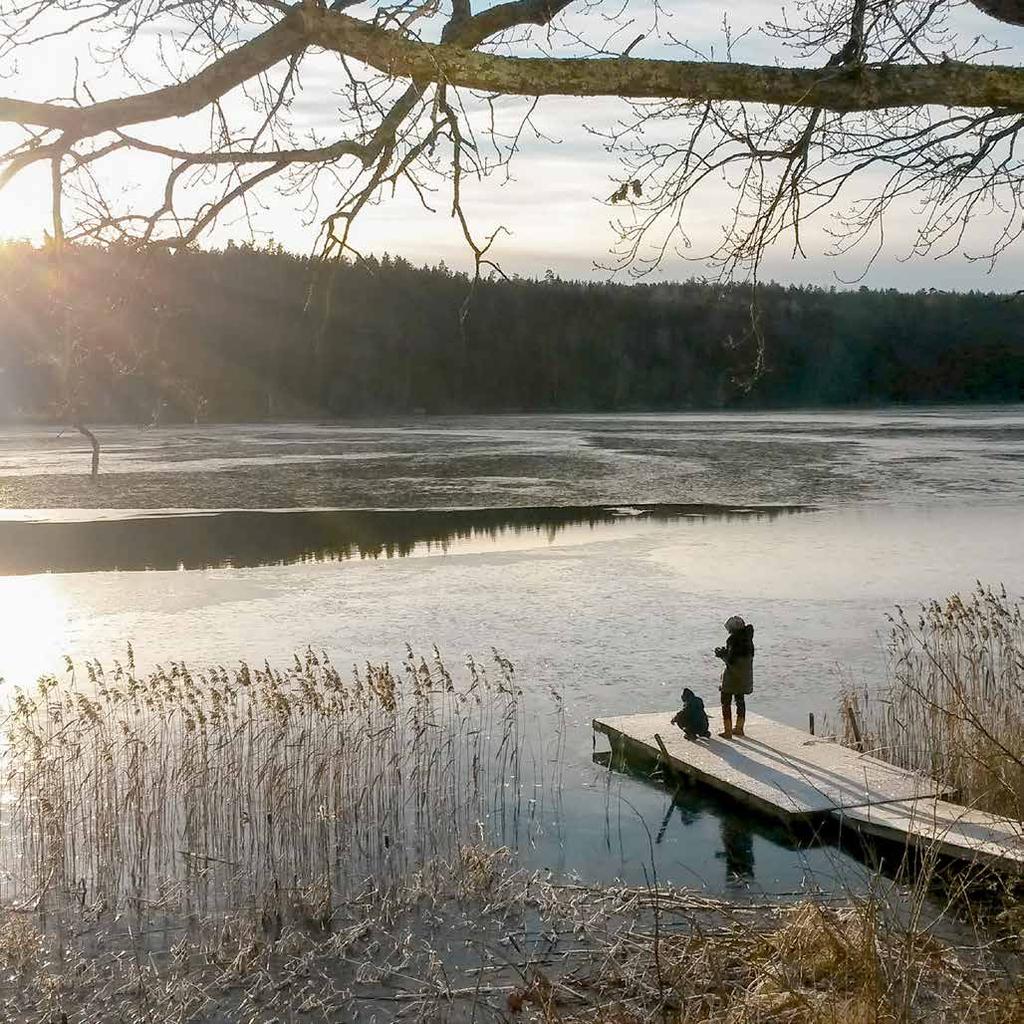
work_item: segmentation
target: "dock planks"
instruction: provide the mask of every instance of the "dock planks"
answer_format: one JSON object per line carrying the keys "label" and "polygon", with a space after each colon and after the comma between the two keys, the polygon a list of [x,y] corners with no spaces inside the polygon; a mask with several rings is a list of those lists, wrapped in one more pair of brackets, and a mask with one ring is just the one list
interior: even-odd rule
{"label": "dock planks", "polygon": [[835,814],[842,826],[855,828],[858,832],[957,859],[1001,865],[1018,869],[1024,867],[1024,823],[942,800],[925,798],[919,800],[849,809]]}
{"label": "dock planks", "polygon": [[660,758],[654,733],[661,735],[674,769],[730,794],[742,801],[783,819],[815,817],[843,809],[947,795],[941,786],[930,779],[755,714],[747,715],[747,737],[726,741],[713,734],[721,729],[720,712],[709,712],[713,739],[689,742],[671,722],[672,711],[593,720],[593,729],[607,735],[614,751],[619,749],[628,759],[654,761]]}
{"label": "dock planks", "polygon": [[[747,736],[729,741],[716,737],[691,743],[671,722],[673,711],[595,719],[592,728],[608,737],[613,750],[628,760],[651,763],[663,761],[655,735],[660,735],[673,772],[686,775],[726,793],[748,805],[787,821],[797,821],[829,816],[857,832],[961,859],[1024,869],[1024,824],[946,801],[949,792],[934,780],[755,714],[747,715]],[[718,711],[708,713],[713,735],[721,729],[721,717]]]}

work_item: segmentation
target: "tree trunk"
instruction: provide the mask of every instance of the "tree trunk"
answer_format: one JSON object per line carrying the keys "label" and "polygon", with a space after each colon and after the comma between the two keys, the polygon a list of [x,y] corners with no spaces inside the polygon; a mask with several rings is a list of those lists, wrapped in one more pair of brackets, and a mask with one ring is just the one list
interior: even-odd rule
{"label": "tree trunk", "polygon": [[974,6],[986,13],[1002,21],[1019,25],[1024,25],[1024,0],[972,0]]}
{"label": "tree trunk", "polygon": [[92,447],[91,470],[91,478],[96,481],[99,471],[100,449],[100,443],[98,439],[92,431],[79,421],[75,421],[74,425],[76,430],[88,439]]}

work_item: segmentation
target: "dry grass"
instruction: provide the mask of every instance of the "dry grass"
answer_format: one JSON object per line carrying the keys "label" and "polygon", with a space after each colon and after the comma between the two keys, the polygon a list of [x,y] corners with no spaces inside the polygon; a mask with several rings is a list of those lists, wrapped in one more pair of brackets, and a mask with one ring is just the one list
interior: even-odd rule
{"label": "dry grass", "polygon": [[[999,960],[977,945],[967,954],[917,928],[898,924],[877,895],[836,907],[821,902],[742,908],[736,905],[698,906],[692,895],[669,889],[656,893],[618,890],[619,903],[609,910],[599,932],[588,932],[598,950],[582,965],[533,987],[536,1017],[548,1024],[652,1024],[656,1022],[726,1024],[962,1024],[1008,1024],[1022,1020],[1020,993]],[[651,928],[655,905],[661,928]]]}
{"label": "dry grass", "polygon": [[920,770],[949,784],[965,803],[996,813],[1024,819],[1024,605],[1009,598],[1006,592],[980,587],[968,597],[954,596],[921,607],[916,617],[910,619],[900,608],[891,619],[888,685],[880,692],[850,688],[843,694],[844,743],[855,743],[854,721],[866,749],[902,767]]}
{"label": "dry grass", "polygon": [[979,947],[968,955],[918,930],[896,926],[873,898],[836,908],[822,903],[746,907],[675,889],[563,886],[515,870],[506,852],[464,847],[456,864],[434,866],[428,887],[411,882],[393,889],[385,914],[378,894],[365,890],[339,912],[333,932],[318,933],[288,923],[274,938],[250,927],[221,924],[190,928],[164,946],[165,936],[132,934],[114,920],[60,939],[40,922],[13,913],[0,917],[0,1014],[12,1024],[144,1021],[163,1024],[250,1024],[368,1021],[527,1021],[548,1024],[847,1024],[1009,1024],[1022,1020],[1020,997],[994,957]]}

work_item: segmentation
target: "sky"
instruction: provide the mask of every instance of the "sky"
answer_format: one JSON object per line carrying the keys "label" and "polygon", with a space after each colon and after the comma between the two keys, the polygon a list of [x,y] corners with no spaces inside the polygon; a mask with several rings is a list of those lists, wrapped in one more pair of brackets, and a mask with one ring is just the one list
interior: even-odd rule
{"label": "sky", "polygon": [[[462,201],[476,236],[483,237],[504,227],[492,253],[505,273],[541,277],[548,269],[567,278],[609,279],[615,235],[610,223],[621,211],[604,202],[618,182],[619,161],[587,127],[607,128],[625,113],[625,105],[615,99],[552,97],[541,99],[534,119],[546,138],[525,136],[508,174],[500,172],[483,181],[466,180]],[[942,258],[906,258],[918,214],[910,203],[887,218],[884,249],[873,261],[869,245],[842,259],[827,258],[829,220],[823,219],[804,231],[804,256],[793,255],[791,243],[777,245],[766,255],[761,278],[820,285],[1016,291],[1024,280],[1024,245],[1004,255],[994,268],[968,260],[961,251]],[[472,260],[457,223],[450,215],[450,195],[443,190],[430,197],[435,212],[425,210],[411,189],[404,188],[361,215],[352,239],[359,252],[400,254],[416,264],[444,262],[453,268],[468,269]],[[723,53],[723,18],[727,18],[734,38],[742,37],[732,56],[739,61],[768,62],[780,55],[761,29],[766,19],[781,17],[782,5],[776,0],[732,0],[724,5],[706,0],[686,0],[685,7],[669,2],[663,10],[675,13],[661,27],[705,53]],[[253,224],[260,240],[274,240],[297,252],[312,252],[318,231],[297,200],[266,187],[250,210],[251,221],[226,217],[204,241],[215,246],[246,238]],[[676,280],[715,274],[701,256],[714,248],[733,202],[729,185],[720,181],[687,213],[686,230],[692,246],[684,253],[671,252],[651,276],[654,280]],[[48,222],[48,181],[42,171],[23,174],[0,193],[0,234],[38,239]],[[304,90],[292,110],[298,122],[334,137],[341,98],[332,86],[337,76],[336,58],[314,60],[304,75]],[[66,41],[47,50],[46,59],[6,69],[0,92],[39,99],[54,95],[54,80],[89,54]],[[167,167],[150,159],[132,158],[115,166],[107,186],[129,203],[162,187]],[[983,32],[1008,47],[998,60],[1008,64],[1024,58],[1024,29],[1004,26],[970,9],[959,17],[964,37]],[[647,0],[639,0],[630,8],[621,46],[650,27],[653,9]],[[115,95],[126,86],[110,72],[98,75],[94,89],[97,98]],[[651,36],[633,51],[636,56],[663,56],[665,48]],[[338,188],[323,182],[318,195],[323,209],[329,206]],[[171,125],[172,141],[187,142],[188,126]],[[601,12],[575,16],[577,25],[592,25]],[[371,8],[368,2],[351,9],[353,15],[365,16]],[[509,117],[524,101],[504,100]],[[980,238],[973,243],[979,249],[986,227],[976,223]],[[162,130],[137,133],[158,139]]]}

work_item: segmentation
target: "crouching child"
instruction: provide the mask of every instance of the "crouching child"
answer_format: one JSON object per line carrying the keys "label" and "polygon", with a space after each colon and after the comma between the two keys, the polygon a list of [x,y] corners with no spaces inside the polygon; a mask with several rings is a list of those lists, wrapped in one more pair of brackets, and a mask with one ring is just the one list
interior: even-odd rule
{"label": "crouching child", "polygon": [[672,723],[682,730],[687,740],[694,740],[698,737],[710,737],[709,721],[705,709],[703,700],[694,694],[692,690],[685,688],[682,694],[683,708],[672,718]]}

